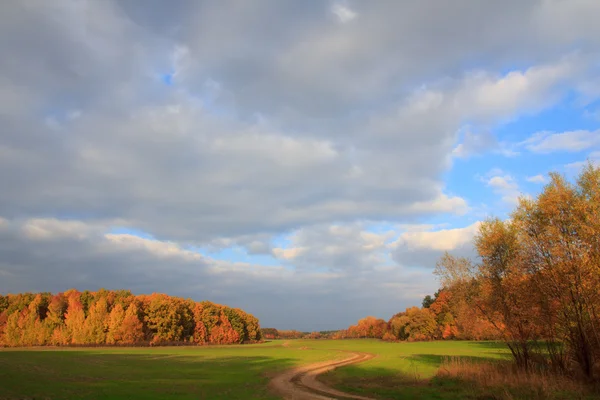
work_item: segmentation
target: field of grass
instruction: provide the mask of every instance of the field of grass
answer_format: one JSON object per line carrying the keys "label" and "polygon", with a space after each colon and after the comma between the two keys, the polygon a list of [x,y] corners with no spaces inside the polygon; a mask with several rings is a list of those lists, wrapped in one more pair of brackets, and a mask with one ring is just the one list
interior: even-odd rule
{"label": "field of grass", "polygon": [[342,390],[383,399],[409,398],[414,399],[494,399],[503,396],[451,379],[433,378],[445,357],[462,357],[474,360],[499,360],[508,356],[506,349],[500,344],[488,342],[448,342],[388,343],[375,340],[292,340],[288,341],[275,341],[254,345],[210,347],[110,348],[58,348],[8,349],[0,350],[0,399],[199,399],[276,399],[266,388],[270,377],[283,370],[304,364],[347,357],[343,351],[359,351],[377,354],[375,358],[364,363],[343,367],[320,377],[323,381]]}
{"label": "field of grass", "polygon": [[303,346],[283,347],[281,343],[272,342],[256,345],[204,347],[116,348],[59,348],[5,349],[0,351],[0,399],[155,399],[277,399],[267,391],[268,378],[275,373],[293,366],[343,357],[340,353],[326,349],[318,350],[307,350]]}

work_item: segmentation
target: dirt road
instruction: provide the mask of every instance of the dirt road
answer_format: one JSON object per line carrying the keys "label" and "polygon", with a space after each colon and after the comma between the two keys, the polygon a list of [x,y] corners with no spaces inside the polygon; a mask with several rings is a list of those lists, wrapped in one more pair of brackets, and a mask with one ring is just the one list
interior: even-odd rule
{"label": "dirt road", "polygon": [[336,368],[342,366],[367,361],[375,356],[368,353],[354,352],[350,352],[348,357],[342,360],[335,360],[317,363],[287,371],[273,378],[270,384],[272,390],[287,400],[321,400],[344,399],[373,400],[372,398],[348,394],[329,387],[316,379],[318,375]]}

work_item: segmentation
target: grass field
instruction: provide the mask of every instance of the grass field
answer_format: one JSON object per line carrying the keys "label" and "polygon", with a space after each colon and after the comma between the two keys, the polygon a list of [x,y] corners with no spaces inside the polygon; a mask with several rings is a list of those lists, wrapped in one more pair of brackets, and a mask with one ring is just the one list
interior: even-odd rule
{"label": "grass field", "polygon": [[377,357],[365,363],[344,367],[322,376],[322,380],[342,390],[384,399],[458,399],[467,398],[480,399],[501,398],[494,395],[457,381],[430,378],[434,377],[444,357],[451,356],[467,357],[477,360],[490,360],[506,358],[508,354],[502,345],[488,342],[448,342],[388,343],[375,340],[294,340],[290,341],[274,341],[256,345],[208,347],[114,348],[8,349],[0,350],[0,399],[236,399],[274,399],[267,389],[268,379],[279,371],[299,365],[345,357],[343,350],[374,353]]}

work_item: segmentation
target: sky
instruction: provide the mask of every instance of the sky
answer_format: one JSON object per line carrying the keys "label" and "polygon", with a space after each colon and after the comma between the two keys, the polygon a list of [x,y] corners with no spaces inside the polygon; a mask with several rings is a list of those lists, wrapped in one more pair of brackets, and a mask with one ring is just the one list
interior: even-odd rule
{"label": "sky", "polygon": [[586,161],[600,162],[600,2],[596,0],[316,1],[22,0],[0,3],[0,292],[126,289],[138,294],[157,292],[240,307],[258,317],[262,326],[308,331],[344,328],[369,314],[386,319],[434,293],[439,286],[432,271],[443,252],[473,257],[472,239],[480,221],[493,216],[507,217],[521,195],[536,196],[554,171],[573,179]]}

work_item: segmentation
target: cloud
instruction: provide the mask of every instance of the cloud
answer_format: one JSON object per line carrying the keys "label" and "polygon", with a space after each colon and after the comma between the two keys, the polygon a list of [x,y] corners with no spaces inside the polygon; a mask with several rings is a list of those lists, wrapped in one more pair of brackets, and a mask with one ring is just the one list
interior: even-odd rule
{"label": "cloud", "polygon": [[[0,292],[41,291],[63,291],[71,287],[94,290],[104,287],[110,289],[128,288],[135,293],[165,292],[174,295],[201,300],[205,299],[245,309],[259,317],[263,326],[276,326],[282,329],[339,329],[370,313],[387,319],[400,308],[416,302],[436,288],[429,272],[405,271],[398,267],[384,268],[378,264],[360,264],[372,260],[367,254],[381,251],[389,234],[374,234],[353,226],[317,227],[296,233],[291,246],[302,244],[313,254],[308,256],[337,266],[335,270],[320,270],[311,264],[310,268],[289,269],[283,266],[269,266],[253,263],[218,260],[197,252],[188,250],[173,242],[144,238],[129,234],[102,234],[107,222],[99,221],[91,223],[75,220],[44,219],[30,220],[0,219],[0,276]],[[43,237],[22,234],[33,226],[46,228]],[[315,320],[313,307],[306,307],[307,298],[319,305],[320,318]],[[359,244],[354,254],[363,257],[359,263],[343,250],[352,248]],[[302,253],[294,257],[293,246],[287,253],[289,259],[302,264]],[[339,307],[341,301],[346,307]]]}
{"label": "cloud", "polygon": [[479,221],[465,228],[449,229],[435,231],[407,232],[402,234],[396,243],[398,247],[401,245],[410,248],[422,248],[443,251],[450,251],[471,242],[474,234],[479,228]]}
{"label": "cloud", "polygon": [[573,173],[577,174],[580,173],[581,169],[586,166],[590,162],[596,166],[600,165],[600,151],[594,151],[589,153],[586,160],[578,161],[566,164],[565,168],[569,173]]}
{"label": "cloud", "polygon": [[547,182],[547,178],[545,176],[541,175],[533,175],[535,176],[530,176],[526,178],[527,181],[532,183],[543,184]]}
{"label": "cloud", "polygon": [[511,205],[515,205],[518,203],[518,199],[521,194],[518,184],[512,176],[507,174],[503,174],[502,171],[490,171],[490,177],[485,181],[486,185],[492,188],[496,194],[501,195],[501,200],[506,203]]}
{"label": "cloud", "polygon": [[[226,3],[158,8],[145,12],[132,4],[98,4],[59,2],[57,8],[5,5],[3,14],[5,35],[28,37],[27,46],[2,48],[22,69],[10,63],[0,66],[0,74],[23,99],[19,109],[2,116],[1,160],[0,182],[8,194],[0,200],[0,208],[6,216],[71,215],[121,220],[158,238],[204,245],[218,238],[284,232],[305,225],[370,219],[408,222],[440,213],[464,214],[468,207],[467,199],[447,193],[441,176],[451,167],[456,134],[468,120],[476,128],[547,107],[560,98],[562,84],[577,78],[581,56],[554,55],[532,67],[501,73],[479,68],[464,73],[452,66],[460,60],[448,52],[444,34],[423,48],[426,53],[419,55],[398,38],[421,31],[414,19],[428,10],[421,8],[395,13],[397,5],[356,6],[359,16],[342,31],[321,16],[323,9],[261,1],[234,14]],[[469,135],[457,152],[464,155],[484,150],[491,137]],[[394,32],[379,29],[391,15],[399,15],[408,24],[394,23]],[[437,73],[435,60],[448,72],[448,79],[426,78],[421,72]],[[520,18],[521,13],[493,7],[499,18]],[[482,34],[481,49],[500,40],[486,30]],[[461,27],[461,14],[447,7],[453,29]],[[165,73],[173,75],[173,86],[165,85],[155,77]],[[266,9],[273,18],[276,36],[264,22]],[[462,56],[472,51],[458,42],[452,44]],[[185,16],[200,15],[200,23],[190,24]],[[88,24],[73,24],[68,15],[74,15]],[[50,117],[54,131],[42,122]],[[486,28],[505,25],[493,20]],[[460,28],[457,35],[473,36]],[[210,38],[221,37],[218,47]],[[284,16],[295,15],[292,23]]]}
{"label": "cloud", "polygon": [[561,151],[572,152],[579,152],[600,145],[600,130],[593,131],[583,130],[576,130],[557,133],[553,132],[538,132],[520,144],[532,152],[539,153],[548,153]]}
{"label": "cloud", "polygon": [[558,101],[562,92],[560,84],[572,79],[577,67],[577,57],[567,57],[555,63],[531,67],[524,71],[512,71],[501,77],[495,77],[485,73],[474,73],[466,83],[466,87],[458,96],[458,101],[468,105],[472,105],[477,108],[475,112],[484,118],[490,116],[511,119],[516,112],[526,114],[539,111]]}
{"label": "cloud", "polygon": [[299,270],[357,271],[363,273],[386,263],[386,243],[393,235],[392,231],[380,234],[367,231],[361,224],[353,224],[349,225],[320,225],[299,229],[288,237],[289,245],[285,248],[274,248],[274,255],[280,259],[288,262]]}
{"label": "cloud", "polygon": [[345,23],[349,22],[355,19],[358,14],[346,5],[339,3],[334,3],[331,8],[331,12],[336,15],[340,22]]}
{"label": "cloud", "polygon": [[495,138],[491,133],[487,132],[476,134],[470,131],[466,131],[462,140],[462,143],[458,144],[452,151],[453,155],[459,158],[467,158],[471,156],[480,154],[489,150],[497,146],[498,144]]}
{"label": "cloud", "polygon": [[457,256],[474,257],[475,255],[473,244],[473,239],[479,228],[479,221],[463,228],[445,229],[433,231],[429,230],[413,231],[408,231],[403,233],[390,245],[394,260],[402,265],[409,265],[433,268],[439,259],[446,251]]}

